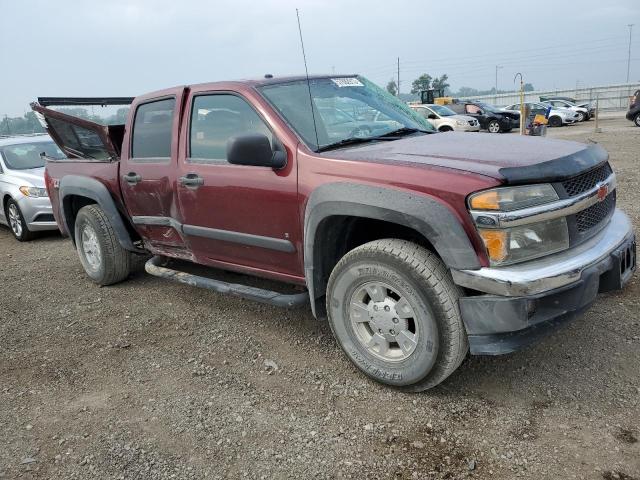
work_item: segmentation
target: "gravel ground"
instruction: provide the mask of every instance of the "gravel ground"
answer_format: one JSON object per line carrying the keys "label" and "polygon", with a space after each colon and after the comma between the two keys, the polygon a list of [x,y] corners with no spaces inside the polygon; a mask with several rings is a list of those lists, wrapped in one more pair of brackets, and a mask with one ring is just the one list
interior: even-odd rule
{"label": "gravel ground", "polygon": [[[457,372],[438,388],[421,394],[405,394],[367,380],[346,359],[334,341],[327,324],[315,321],[307,310],[287,311],[168,282],[139,272],[120,285],[101,289],[87,280],[70,242],[51,233],[27,244],[16,243],[6,228],[0,228],[0,478],[91,478],[423,478],[640,479],[640,333],[639,282],[635,278],[624,292],[605,295],[582,317],[530,349],[503,357],[469,357]],[[640,220],[640,170],[637,165],[640,130],[624,120],[610,116],[601,120],[602,133],[593,133],[594,122],[551,130],[548,136],[602,143],[609,151],[619,179],[619,205],[633,217],[636,226]]]}

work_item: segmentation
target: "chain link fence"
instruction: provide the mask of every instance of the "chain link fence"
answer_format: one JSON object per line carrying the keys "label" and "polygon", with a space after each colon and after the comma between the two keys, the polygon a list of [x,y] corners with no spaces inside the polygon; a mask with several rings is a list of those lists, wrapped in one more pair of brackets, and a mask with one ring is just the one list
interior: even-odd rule
{"label": "chain link fence", "polygon": [[[570,89],[537,91],[525,92],[524,96],[526,102],[535,102],[540,101],[540,96],[560,96],[574,98],[578,103],[587,102],[595,102],[597,97],[599,104],[599,110],[626,110],[629,105],[629,99],[636,90],[640,89],[640,83],[628,83],[603,86],[585,87]],[[520,97],[519,92],[508,93],[470,97],[460,97],[464,100],[475,100],[500,106],[504,106],[520,102]]]}

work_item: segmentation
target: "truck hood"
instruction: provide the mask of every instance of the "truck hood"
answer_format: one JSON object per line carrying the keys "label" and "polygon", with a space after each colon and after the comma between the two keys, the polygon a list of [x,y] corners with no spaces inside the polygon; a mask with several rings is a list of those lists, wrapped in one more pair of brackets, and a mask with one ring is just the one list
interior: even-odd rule
{"label": "truck hood", "polygon": [[10,175],[12,178],[14,183],[20,183],[19,187],[20,186],[32,186],[41,188],[45,188],[44,174],[45,170],[44,166],[40,168],[37,168],[25,170],[11,170]]}
{"label": "truck hood", "polygon": [[608,160],[608,153],[599,145],[536,137],[528,137],[516,135],[472,134],[457,132],[448,132],[423,135],[416,135],[393,141],[383,141],[345,149],[329,151],[322,154],[327,157],[348,160],[381,163],[397,163],[448,168],[488,176],[509,184],[516,184],[558,181],[578,174]]}

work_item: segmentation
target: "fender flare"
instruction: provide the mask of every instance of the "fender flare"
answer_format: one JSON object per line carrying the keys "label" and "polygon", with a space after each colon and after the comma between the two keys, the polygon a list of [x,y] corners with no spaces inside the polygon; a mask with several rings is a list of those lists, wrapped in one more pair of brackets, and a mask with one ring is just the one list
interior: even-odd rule
{"label": "fender flare", "polygon": [[436,198],[423,194],[416,194],[388,188],[341,182],[322,185],[312,192],[306,205],[304,224],[304,258],[305,278],[310,295],[313,312],[316,316],[316,300],[325,294],[323,283],[317,268],[316,247],[316,234],[321,222],[330,216],[353,216],[381,220],[405,226],[418,232],[430,242],[447,267],[457,269],[477,269],[481,266],[474,248],[459,219],[451,208]]}
{"label": "fender flare", "polygon": [[88,177],[75,175],[67,175],[60,180],[59,189],[59,206],[66,229],[75,247],[74,221],[71,217],[70,206],[65,200],[68,196],[75,195],[88,198],[95,201],[102,209],[110,220],[120,244],[125,249],[131,251],[140,251],[133,244],[128,230],[111,194],[105,185],[96,179]]}

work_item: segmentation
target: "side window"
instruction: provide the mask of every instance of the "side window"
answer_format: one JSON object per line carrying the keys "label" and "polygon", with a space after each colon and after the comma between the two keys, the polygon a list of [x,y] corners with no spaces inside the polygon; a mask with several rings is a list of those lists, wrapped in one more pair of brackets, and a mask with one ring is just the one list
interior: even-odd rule
{"label": "side window", "polygon": [[169,159],[171,156],[171,148],[173,117],[175,105],[175,99],[171,98],[143,104],[137,107],[134,121],[132,137],[132,148],[131,155],[133,159],[164,158]]}
{"label": "side window", "polygon": [[429,113],[430,113],[426,108],[420,107],[416,107],[415,110],[420,116],[426,119],[427,118]]}
{"label": "side window", "polygon": [[226,161],[227,144],[229,139],[236,136],[255,133],[266,135],[273,146],[273,134],[261,118],[245,100],[235,95],[227,94],[213,94],[209,95],[201,95],[194,98],[191,114],[189,155],[190,159],[207,160],[219,160]]}

